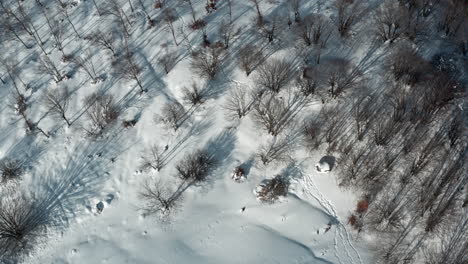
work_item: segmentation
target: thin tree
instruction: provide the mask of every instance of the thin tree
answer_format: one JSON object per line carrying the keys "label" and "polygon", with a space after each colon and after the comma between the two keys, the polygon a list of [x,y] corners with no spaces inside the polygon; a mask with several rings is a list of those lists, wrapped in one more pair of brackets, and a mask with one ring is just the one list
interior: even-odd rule
{"label": "thin tree", "polygon": [[69,128],[72,124],[67,116],[67,113],[70,99],[70,95],[67,86],[61,88],[51,89],[46,93],[45,100],[46,107],[48,108],[49,112],[55,116],[59,117],[67,123]]}

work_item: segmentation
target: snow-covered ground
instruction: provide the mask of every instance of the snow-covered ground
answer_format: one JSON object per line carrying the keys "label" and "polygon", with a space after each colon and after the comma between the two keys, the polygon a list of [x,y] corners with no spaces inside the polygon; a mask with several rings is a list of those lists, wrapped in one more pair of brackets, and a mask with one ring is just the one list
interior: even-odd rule
{"label": "snow-covered ground", "polygon": [[[372,244],[363,237],[357,238],[346,222],[357,203],[357,194],[338,188],[333,167],[331,173],[318,173],[315,166],[327,152],[322,148],[311,154],[299,147],[293,154],[294,161],[264,167],[256,158],[260,145],[271,137],[248,116],[237,123],[228,120],[222,107],[227,90],[238,85],[252,87],[252,80],[230,62],[211,85],[218,90],[203,104],[193,109],[189,118],[176,132],[155,121],[155,115],[160,114],[162,105],[169,100],[182,101],[181,89],[195,82],[202,86],[206,82],[191,72],[186,43],[177,47],[173,45],[172,36],[162,22],[148,30],[140,1],[133,1],[132,25],[130,41],[142,70],[142,84],[149,91],[141,94],[134,81],[112,76],[110,53],[95,48],[66,28],[64,51],[78,56],[90,48],[97,71],[106,80],[93,85],[87,75],[69,64],[60,62],[61,53],[55,49],[44,18],[39,11],[29,10],[53,61],[64,71],[72,73],[72,78],[57,84],[49,76],[36,72],[40,58],[39,48],[25,49],[13,41],[1,43],[9,52],[1,57],[17,61],[21,79],[31,87],[20,86],[28,101],[28,117],[51,134],[50,138],[26,133],[24,122],[10,107],[14,87],[3,70],[1,77],[8,82],[1,84],[0,95],[3,99],[0,109],[0,157],[18,158],[26,168],[21,179],[1,188],[2,197],[8,187],[15,188],[39,200],[50,220],[46,232],[39,237],[37,245],[23,262],[32,264],[135,263],[292,263],[357,264],[373,263]],[[141,210],[142,202],[137,195],[146,179],[161,179],[174,188],[181,182],[175,178],[175,164],[188,153],[205,147],[213,151],[220,162],[204,184],[189,187],[183,194],[180,207],[167,219],[162,220],[154,215],[144,215]],[[88,137],[82,128],[87,126],[83,99],[97,90],[112,94],[123,111],[117,122],[99,139]],[[73,1],[77,4],[68,11],[79,33],[86,35],[98,29],[105,31],[115,26],[111,18],[98,16],[91,1]],[[287,175],[292,181],[288,196],[273,204],[260,203],[252,192],[261,181],[277,174]],[[71,127],[50,115],[42,102],[47,89],[62,89],[65,85],[71,92],[71,100],[67,112],[73,122]],[[159,171],[140,171],[141,157],[154,143],[161,147],[168,146],[165,166]],[[180,52],[181,59],[167,76],[157,61],[165,46]],[[255,9],[246,1],[235,2],[233,11],[240,27],[250,24]],[[192,45],[199,46],[202,32],[191,32],[185,21],[191,20],[187,5],[179,8],[181,18],[175,24],[184,28]],[[227,5],[222,1],[220,10],[207,16],[209,37],[215,39],[217,23],[226,15]],[[234,168],[242,164],[248,169],[245,182],[238,183],[230,179]],[[153,7],[153,1],[142,1],[148,14],[160,21],[162,13]],[[318,8],[327,14],[326,1],[319,5],[305,4],[303,12]],[[279,57],[294,55],[295,47],[288,47],[273,55]],[[321,107],[319,100],[308,105],[304,112],[319,112]],[[122,121],[136,118],[135,127],[123,128]],[[203,1],[194,1],[199,15],[205,14]],[[54,1],[43,1],[50,9],[50,16],[55,16]],[[253,41],[242,37],[234,41],[232,49],[246,41]],[[131,12],[126,1],[121,1],[130,16]],[[97,212],[98,203],[105,204],[101,213]],[[254,45],[267,46],[263,38]],[[275,5],[264,4],[265,10]]]}

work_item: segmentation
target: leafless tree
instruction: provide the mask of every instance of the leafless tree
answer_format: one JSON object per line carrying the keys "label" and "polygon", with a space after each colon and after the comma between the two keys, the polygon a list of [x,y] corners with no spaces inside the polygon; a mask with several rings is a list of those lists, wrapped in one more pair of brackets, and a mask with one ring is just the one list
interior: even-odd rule
{"label": "leafless tree", "polygon": [[200,76],[209,79],[214,79],[216,75],[220,69],[222,62],[224,58],[224,49],[220,47],[212,46],[193,52],[191,56],[191,63],[190,65],[194,72]]}
{"label": "leafless tree", "polygon": [[58,83],[63,80],[65,76],[60,72],[56,65],[49,57],[50,56],[42,56],[40,62],[41,63],[38,68],[39,73],[46,74],[50,74],[48,75],[52,76],[56,83]]}
{"label": "leafless tree", "polygon": [[19,26],[18,22],[15,21],[8,16],[4,15],[0,17],[0,30],[2,33],[2,35],[5,40],[12,39],[16,40],[22,44],[26,49],[29,49],[33,47],[27,43],[27,40],[24,40],[21,36],[24,30]]}
{"label": "leafless tree", "polygon": [[69,127],[72,125],[67,115],[68,108],[69,104],[70,96],[67,86],[61,88],[51,89],[46,93],[45,98],[45,103],[50,113],[62,119],[66,122]]}
{"label": "leafless tree", "polygon": [[29,86],[25,83],[24,82],[20,76],[20,71],[19,62],[14,59],[10,59],[8,60],[0,60],[0,64],[4,67],[7,74],[10,79],[11,80],[16,92],[16,94],[20,94],[22,89],[29,89]]}
{"label": "leafless tree", "polygon": [[466,1],[460,0],[452,0],[450,1],[446,1],[443,11],[442,19],[439,23],[439,26],[446,36],[451,36],[456,35],[459,30],[466,30],[467,19],[466,14],[468,10],[468,5]]}
{"label": "leafless tree", "polygon": [[346,115],[346,112],[342,112],[340,108],[335,106],[336,107],[326,107],[322,108],[320,115],[321,120],[323,120],[324,124],[323,130],[322,134],[325,140],[328,145],[328,150],[331,151],[337,146],[339,142],[337,142],[341,135],[346,131],[348,118]]}
{"label": "leafless tree", "polygon": [[178,130],[178,129],[186,119],[186,111],[182,105],[179,102],[175,101],[167,101],[169,102],[165,103],[161,111],[162,111],[162,116],[161,118],[163,122],[169,125],[176,131]]}
{"label": "leafless tree", "polygon": [[304,95],[300,90],[290,87],[285,92],[278,95],[270,92],[258,93],[254,94],[254,120],[272,135],[275,136],[281,133],[286,128],[293,124],[296,116],[310,101],[310,97]]}
{"label": "leafless tree", "polygon": [[178,55],[176,51],[170,51],[166,48],[164,52],[158,59],[158,63],[161,64],[164,69],[165,73],[168,74],[176,64],[178,57]]}
{"label": "leafless tree", "polygon": [[89,136],[99,136],[107,127],[109,125],[118,118],[120,112],[118,107],[115,103],[112,95],[107,95],[103,94],[93,93],[85,99],[86,105],[87,105],[86,114],[90,122],[90,128],[85,129]]}
{"label": "leafless tree", "polygon": [[185,156],[176,166],[178,177],[185,181],[194,182],[200,182],[205,181],[213,169],[216,164],[216,159],[205,150],[198,150]]}
{"label": "leafless tree", "polygon": [[206,96],[206,92],[195,83],[194,82],[191,86],[187,87],[183,87],[182,92],[184,101],[192,105],[193,106],[198,105],[204,103]]}
{"label": "leafless tree", "polygon": [[5,158],[0,161],[0,174],[1,180],[0,178],[0,183],[3,183],[19,178],[23,172],[23,170],[22,166],[20,162],[16,160]]}
{"label": "leafless tree", "polygon": [[331,29],[329,20],[323,16],[319,14],[311,14],[306,16],[300,24],[299,24],[297,32],[299,36],[304,42],[308,46],[313,45],[311,44],[318,45],[321,47],[325,47],[331,35]]}
{"label": "leafless tree", "polygon": [[468,261],[468,257],[466,253],[468,249],[468,213],[466,209],[462,209],[460,214],[454,217],[453,223],[441,233],[440,238],[441,243],[434,245],[435,248],[430,248],[425,256],[427,264],[453,264],[464,263]]}
{"label": "leafless tree", "polygon": [[108,3],[107,8],[102,11],[102,15],[107,15],[113,17],[121,28],[122,32],[124,33],[124,37],[127,38],[130,36],[130,30],[131,24],[129,19],[125,12],[120,5],[117,0],[109,0],[109,5]]}
{"label": "leafless tree", "polygon": [[[77,36],[80,38],[80,35],[77,30],[70,17],[70,15],[68,11],[68,4],[65,3],[61,0],[56,0],[59,11],[62,15],[67,21],[70,25]],[[96,0],[93,0],[94,3],[96,7],[98,14],[101,15],[99,10],[97,7],[96,3],[94,1]]]}
{"label": "leafless tree", "polygon": [[164,154],[165,150],[161,149],[158,145],[154,144],[150,149],[145,151],[145,155],[142,156],[142,162],[140,166],[141,169],[144,170],[152,169],[158,171],[160,171],[164,165]]}
{"label": "leafless tree", "polygon": [[81,69],[91,78],[92,82],[92,83],[96,83],[102,79],[97,75],[97,73],[94,64],[91,52],[88,49],[84,54],[84,56],[76,56],[72,58],[72,62],[75,64]]}
{"label": "leafless tree", "polygon": [[263,19],[263,20],[262,24],[258,26],[259,32],[260,34],[268,40],[268,44],[272,42],[276,39],[278,39],[278,35],[282,32],[283,26],[283,24],[281,20],[283,14],[276,13],[269,15],[271,16],[267,19]]}
{"label": "leafless tree", "polygon": [[36,42],[43,52],[44,54],[48,54],[47,53],[44,48],[43,43],[44,43],[41,38],[37,31],[37,29],[31,19],[30,15],[26,11],[23,4],[20,0],[16,0],[17,8],[13,10],[7,7],[6,3],[3,1],[0,2],[0,7],[3,11],[6,16],[6,18],[10,20],[11,25],[15,24],[19,26],[23,30],[29,34]]}
{"label": "leafless tree", "polygon": [[290,81],[296,73],[292,62],[286,59],[269,59],[258,67],[256,76],[255,77],[255,81],[258,86],[276,93],[280,92]]}
{"label": "leafless tree", "polygon": [[352,28],[356,23],[362,14],[361,6],[360,1],[348,0],[336,0],[335,5],[337,9],[338,16],[336,21],[337,25],[338,31],[342,37],[347,36]]}
{"label": "leafless tree", "polygon": [[389,72],[391,72],[395,80],[404,82],[402,83],[413,85],[420,82],[423,73],[427,71],[427,62],[422,58],[418,54],[416,50],[406,45],[400,46],[391,53],[387,59],[386,66]]}
{"label": "leafless tree", "polygon": [[223,42],[225,50],[226,49],[228,49],[230,44],[233,39],[240,35],[241,31],[240,27],[235,27],[234,22],[229,20],[222,20],[219,26],[218,30],[218,34]]}
{"label": "leafless tree", "polygon": [[62,53],[63,59],[67,57],[64,51],[64,45],[63,47],[64,37],[64,27],[62,23],[56,20],[51,20],[50,22],[50,26],[51,34],[54,40],[54,47]]}
{"label": "leafless tree", "polygon": [[115,45],[116,39],[116,35],[114,31],[110,31],[106,33],[105,33],[98,30],[96,32],[92,33],[85,38],[85,39],[89,40],[92,44],[105,50],[107,50],[111,51],[114,56],[116,55],[116,49]]}
{"label": "leafless tree", "polygon": [[239,66],[242,70],[246,72],[246,75],[249,76],[256,67],[256,66],[260,64],[261,60],[262,62],[264,58],[263,52],[256,45],[252,45],[248,44],[246,45],[240,49],[239,54]]}
{"label": "leafless tree", "polygon": [[260,26],[262,26],[264,22],[263,15],[261,11],[260,4],[260,2],[263,0],[249,0],[254,6],[256,10],[257,15],[257,19],[256,24]]}
{"label": "leafless tree", "polygon": [[320,120],[317,118],[313,118],[305,122],[303,129],[303,133],[302,137],[303,143],[305,146],[309,151],[313,151],[315,150],[321,145],[322,141],[321,129],[322,125]]}
{"label": "leafless tree", "polygon": [[142,68],[138,64],[135,57],[134,53],[127,49],[124,53],[112,63],[116,74],[126,79],[135,81],[140,89],[140,93],[147,92],[143,85],[141,81],[141,76]]}
{"label": "leafless tree", "polygon": [[294,13],[294,21],[297,23],[301,22],[301,16],[300,11],[302,4],[302,0],[290,0],[289,3]]}
{"label": "leafless tree", "polygon": [[144,202],[142,209],[146,215],[160,214],[160,217],[165,218],[169,217],[180,205],[181,201],[181,194],[176,192],[165,183],[159,179],[157,180],[146,180],[141,186],[142,190],[139,192],[139,196]]}
{"label": "leafless tree", "polygon": [[462,139],[464,135],[464,131],[467,131],[466,125],[466,121],[463,120],[463,112],[459,109],[455,110],[451,121],[447,127],[447,136],[449,140],[450,146],[452,148],[456,146]]}
{"label": "leafless tree", "polygon": [[253,101],[250,97],[245,87],[240,87],[236,86],[236,87],[231,88],[227,96],[226,101],[223,107],[226,111],[226,115],[231,119],[240,119],[245,116],[250,112],[252,105]]}
{"label": "leafless tree", "polygon": [[196,23],[197,19],[196,13],[193,5],[192,0],[179,0],[180,2],[188,4],[190,8],[192,17],[192,23]]}
{"label": "leafless tree", "polygon": [[37,204],[33,199],[27,198],[20,194],[16,194],[10,191],[0,200],[0,255],[5,263],[16,263],[19,261],[31,251],[36,244],[38,236],[43,232],[45,227],[47,224],[47,212],[38,210]]}
{"label": "leafless tree", "polygon": [[286,135],[276,136],[272,138],[267,142],[261,146],[259,151],[257,155],[263,165],[267,165],[271,163],[285,163],[292,160],[291,155],[297,142],[298,135],[294,134],[295,133],[291,133]]}
{"label": "leafless tree", "polygon": [[355,122],[356,132],[357,138],[360,142],[362,140],[365,134],[369,128],[371,122],[373,101],[376,99],[370,96],[362,95],[353,100],[352,107],[352,115]]}
{"label": "leafless tree", "polygon": [[339,96],[344,92],[357,86],[359,82],[360,73],[351,63],[351,62],[345,59],[338,58],[325,61],[324,62],[321,67],[327,77],[328,90],[330,97],[335,98]]}
{"label": "leafless tree", "polygon": [[405,29],[405,23],[404,19],[406,18],[404,15],[405,12],[404,7],[400,6],[397,2],[387,1],[380,6],[375,15],[377,30],[376,34],[381,41],[384,42],[388,41],[392,43],[402,35]]}
{"label": "leafless tree", "polygon": [[163,16],[163,20],[170,31],[172,35],[174,42],[174,43],[177,47],[179,44],[176,37],[176,30],[174,24],[174,23],[177,19],[178,18],[176,10],[169,8],[164,8],[162,12]]}

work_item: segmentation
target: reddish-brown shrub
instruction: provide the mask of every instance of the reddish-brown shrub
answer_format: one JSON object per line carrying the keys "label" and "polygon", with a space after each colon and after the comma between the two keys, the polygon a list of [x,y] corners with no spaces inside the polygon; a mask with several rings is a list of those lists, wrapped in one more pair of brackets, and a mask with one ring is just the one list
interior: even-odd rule
{"label": "reddish-brown shrub", "polygon": [[368,205],[368,201],[364,200],[362,200],[357,203],[357,205],[356,212],[360,214],[364,214],[363,213],[367,212],[369,204]]}

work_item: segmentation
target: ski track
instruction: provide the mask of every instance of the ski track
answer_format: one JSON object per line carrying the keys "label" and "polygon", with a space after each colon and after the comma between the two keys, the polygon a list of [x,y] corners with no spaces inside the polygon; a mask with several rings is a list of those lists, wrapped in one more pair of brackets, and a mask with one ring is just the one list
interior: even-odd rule
{"label": "ski track", "polygon": [[[335,255],[340,263],[343,264],[342,260],[338,253],[338,241],[337,236],[339,236],[346,254],[347,263],[352,264],[356,263],[355,259],[356,257],[360,264],[363,264],[362,259],[359,253],[352,243],[350,235],[348,231],[338,215],[336,209],[332,203],[320,192],[315,183],[310,175],[303,173],[301,168],[302,179],[304,190],[307,194],[313,197],[327,213],[334,217],[338,222],[336,226],[334,240]],[[352,256],[355,255],[355,257]]]}

